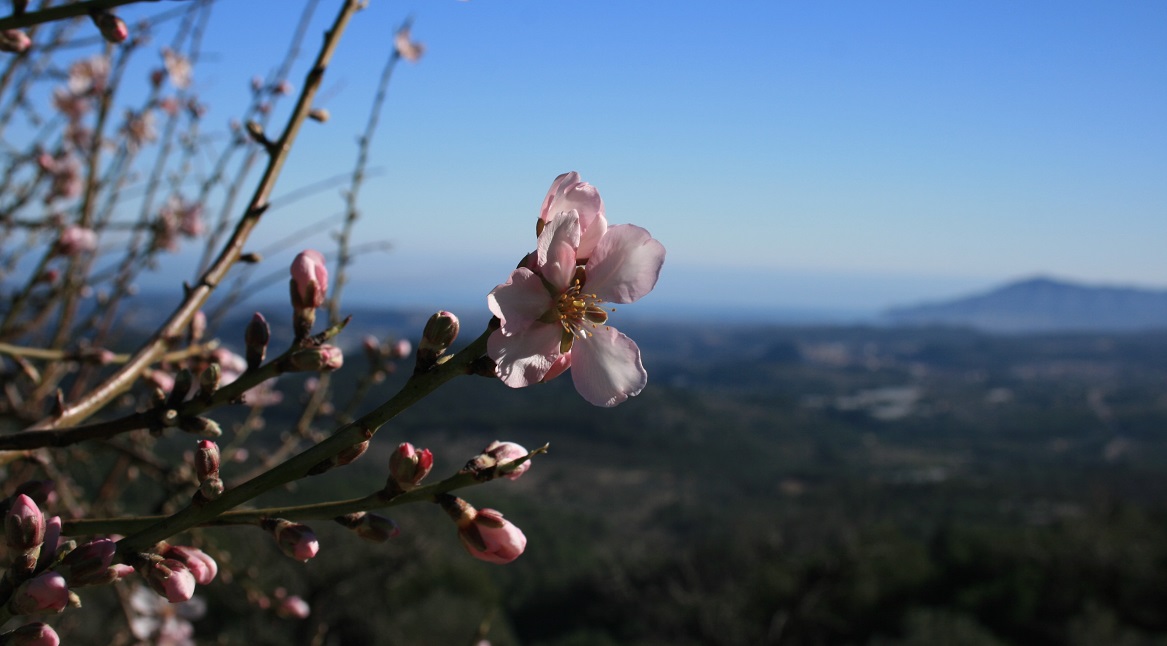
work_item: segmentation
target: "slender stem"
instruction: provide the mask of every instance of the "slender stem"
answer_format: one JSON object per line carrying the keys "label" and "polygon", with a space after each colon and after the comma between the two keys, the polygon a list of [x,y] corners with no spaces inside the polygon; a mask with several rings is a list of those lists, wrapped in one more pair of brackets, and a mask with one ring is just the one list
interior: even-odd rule
{"label": "slender stem", "polygon": [[193,504],[173,515],[159,521],[119,542],[119,553],[130,554],[148,549],[159,541],[185,530],[211,521],[227,511],[244,503],[269,490],[305,476],[317,465],[331,458],[350,446],[370,439],[378,429],[398,414],[457,376],[467,374],[473,362],[485,355],[486,342],[492,330],[488,329],[477,339],[447,361],[436,366],[432,370],[413,376],[393,398],[359,419],[336,430],[332,436],[268,471],[223,493],[218,499],[197,505]]}
{"label": "slender stem", "polygon": [[[381,509],[419,502],[432,502],[441,494],[485,483],[498,478],[498,472],[489,474],[484,478],[482,473],[463,470],[439,482],[414,488],[406,492],[390,494],[383,490],[360,498],[292,506],[272,507],[250,510],[234,510],[226,512],[201,526],[218,526],[248,524],[256,524],[265,519],[278,518],[295,521],[330,519],[351,513]],[[123,533],[141,530],[165,518],[158,516],[68,520],[63,523],[63,533],[70,536]],[[525,461],[535,455],[547,453],[548,444],[531,451],[529,455],[517,462]]]}

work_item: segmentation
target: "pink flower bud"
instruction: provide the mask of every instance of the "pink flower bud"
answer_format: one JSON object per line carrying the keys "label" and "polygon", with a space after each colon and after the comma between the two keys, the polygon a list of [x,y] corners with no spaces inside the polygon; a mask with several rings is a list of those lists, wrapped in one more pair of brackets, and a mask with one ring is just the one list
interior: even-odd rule
{"label": "pink flower bud", "polygon": [[292,84],[288,80],[283,80],[273,88],[273,94],[284,96],[291,94],[293,90]]}
{"label": "pink flower bud", "polygon": [[464,502],[466,509],[457,521],[459,537],[465,549],[474,557],[490,563],[503,564],[511,562],[524,552],[527,540],[521,530],[505,519],[500,512],[492,509],[476,510]]}
{"label": "pink flower bud", "polygon": [[328,287],[328,273],[323,255],[316,250],[305,250],[296,256],[291,266],[293,306],[298,309],[319,307],[324,303]]}
{"label": "pink flower bud", "polygon": [[30,614],[42,612],[59,612],[64,609],[69,602],[69,589],[64,577],[56,572],[46,572],[22,584],[14,595],[9,605],[10,609],[16,614]]}
{"label": "pink flower bud", "polygon": [[57,253],[66,256],[72,256],[84,252],[94,251],[97,245],[97,235],[93,230],[77,226],[68,226],[62,232],[56,247]]}
{"label": "pink flower bud", "polygon": [[418,346],[419,353],[424,350],[439,355],[447,349],[457,338],[460,326],[457,316],[447,311],[441,311],[431,316],[424,327],[423,334]]}
{"label": "pink flower bud", "polygon": [[0,642],[6,646],[59,646],[60,642],[59,637],[51,627],[43,623],[37,622],[24,625],[10,632],[0,635]]}
{"label": "pink flower bud", "polygon": [[14,551],[24,552],[39,547],[43,542],[45,537],[46,525],[44,516],[33,500],[26,495],[20,494],[15,497],[5,520],[5,529],[8,548]]}
{"label": "pink flower bud", "polygon": [[263,522],[263,527],[272,533],[282,551],[290,557],[303,561],[313,558],[319,550],[319,543],[313,531],[307,526],[281,519],[270,519]]}
{"label": "pink flower bud", "polygon": [[24,31],[18,29],[0,30],[0,51],[12,53],[22,53],[28,50],[31,46],[31,40]]}
{"label": "pink flower bud", "polygon": [[38,560],[38,567],[44,567],[53,562],[56,556],[59,541],[62,531],[62,522],[59,516],[52,516],[46,523],[46,527],[44,539]]}
{"label": "pink flower bud", "polygon": [[493,458],[503,477],[516,480],[531,467],[532,462],[528,460],[517,466],[509,469],[505,465],[516,460],[527,456],[529,452],[522,446],[512,442],[501,442],[496,440],[486,447],[484,454]]}
{"label": "pink flower bud", "polygon": [[139,567],[138,570],[152,590],[172,603],[179,603],[190,600],[193,595],[196,584],[194,576],[188,567],[180,561],[168,558],[155,561],[151,560],[144,565]]}
{"label": "pink flower bud", "polygon": [[99,10],[94,10],[90,14],[93,21],[105,40],[115,44],[124,42],[128,37],[129,33],[128,28],[125,22],[114,14],[107,11]]}
{"label": "pink flower bud", "polygon": [[302,371],[318,372],[323,371],[332,371],[340,368],[343,364],[343,354],[339,347],[326,344],[313,348],[307,348],[295,351],[289,358],[288,370],[293,372]]}
{"label": "pink flower bud", "polygon": [[200,585],[207,585],[214,579],[218,571],[218,566],[215,560],[200,549],[188,546],[172,545],[162,552],[162,556],[179,561],[185,564],[192,574],[196,583]]}
{"label": "pink flower bud", "polygon": [[409,489],[417,485],[431,471],[433,464],[433,456],[429,449],[416,450],[412,443],[404,442],[391,454],[389,465],[392,480],[402,489]]}
{"label": "pink flower bud", "polygon": [[116,544],[111,539],[98,539],[75,548],[63,558],[63,570],[70,585],[77,586],[106,583],[116,577],[109,575],[108,571],[112,564],[113,558],[116,552]]}
{"label": "pink flower bud", "polygon": [[200,482],[213,475],[217,475],[219,471],[221,458],[219,449],[216,443],[210,440],[199,440],[198,445],[194,460],[196,475]]}
{"label": "pink flower bud", "polygon": [[310,615],[311,611],[309,604],[300,597],[296,595],[292,595],[281,599],[275,608],[275,612],[281,617],[299,619],[305,619]]}

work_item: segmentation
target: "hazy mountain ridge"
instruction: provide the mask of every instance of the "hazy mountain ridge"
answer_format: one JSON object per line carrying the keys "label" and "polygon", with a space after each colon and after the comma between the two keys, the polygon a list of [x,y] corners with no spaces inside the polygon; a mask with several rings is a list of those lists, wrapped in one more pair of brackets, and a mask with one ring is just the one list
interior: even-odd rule
{"label": "hazy mountain ridge", "polygon": [[1077,331],[1124,331],[1167,328],[1167,291],[1117,286],[1092,286],[1044,277],[1037,277],[1012,283],[983,294],[943,302],[891,308],[884,313],[884,321],[898,325],[960,325],[995,332]]}

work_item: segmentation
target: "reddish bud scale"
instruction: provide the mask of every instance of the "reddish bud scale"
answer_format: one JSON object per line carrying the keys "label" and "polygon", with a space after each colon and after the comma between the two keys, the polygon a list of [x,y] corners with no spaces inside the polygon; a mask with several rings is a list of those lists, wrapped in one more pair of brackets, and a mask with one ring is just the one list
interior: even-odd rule
{"label": "reddish bud scale", "polygon": [[49,626],[43,623],[36,622],[24,625],[0,636],[0,644],[7,646],[59,646],[60,639],[56,632]]}

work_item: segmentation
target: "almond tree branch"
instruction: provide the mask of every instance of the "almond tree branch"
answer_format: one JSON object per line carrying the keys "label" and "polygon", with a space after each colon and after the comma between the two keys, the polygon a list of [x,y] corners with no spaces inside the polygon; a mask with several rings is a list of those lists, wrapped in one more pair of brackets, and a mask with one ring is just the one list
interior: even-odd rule
{"label": "almond tree branch", "polygon": [[412,377],[394,397],[358,420],[339,428],[326,440],[302,452],[270,470],[226,491],[216,500],[191,505],[118,542],[119,553],[125,555],[138,553],[175,534],[205,523],[273,488],[304,477],[315,467],[349,447],[370,439],[377,430],[398,414],[422,399],[447,382],[460,375],[468,374],[473,364],[486,354],[486,341],[494,329],[488,328],[479,338],[445,362],[439,364],[432,369]]}
{"label": "almond tree branch", "polygon": [[70,4],[60,5],[18,15],[13,15],[0,19],[0,30],[25,28],[34,25],[87,15],[92,11],[108,10],[118,6],[140,2],[155,2],[159,0],[88,0]]}
{"label": "almond tree branch", "polygon": [[242,254],[245,242],[267,208],[269,198],[298,133],[309,112],[327,66],[350,19],[363,4],[358,0],[346,0],[331,29],[327,32],[320,52],[305,80],[303,88],[283,133],[272,142],[268,164],[245,212],[217,258],[193,287],[189,289],[183,302],[146,344],[136,352],[130,362],[76,403],[68,406],[57,416],[44,419],[29,429],[46,429],[70,426],[89,417],[130,387],[144,369],[155,362],[167,349],[172,339],[179,338],[193,316],[204,304]]}

